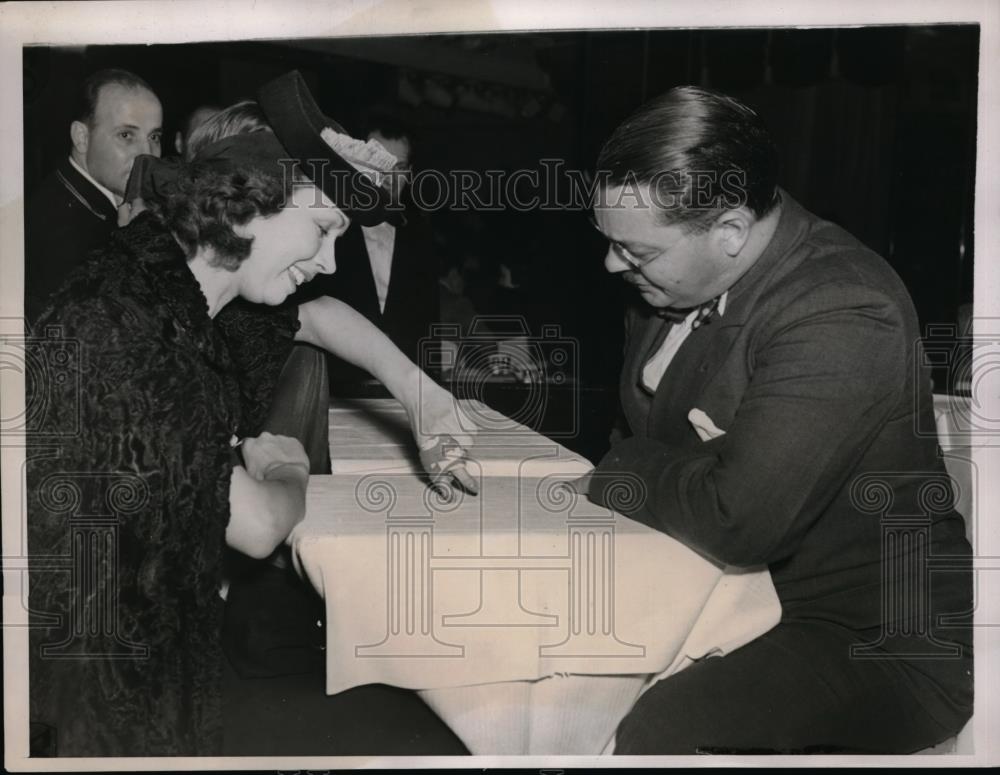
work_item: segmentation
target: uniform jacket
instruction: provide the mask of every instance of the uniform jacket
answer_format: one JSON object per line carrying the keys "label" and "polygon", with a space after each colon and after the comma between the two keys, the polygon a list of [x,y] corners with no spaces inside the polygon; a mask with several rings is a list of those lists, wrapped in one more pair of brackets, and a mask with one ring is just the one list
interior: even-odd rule
{"label": "uniform jacket", "polygon": [[51,175],[41,182],[28,202],[25,214],[26,226],[25,249],[25,311],[29,322],[34,321],[49,296],[65,281],[72,269],[80,264],[89,251],[102,246],[117,225],[117,213],[108,198],[89,181],[65,157]]}

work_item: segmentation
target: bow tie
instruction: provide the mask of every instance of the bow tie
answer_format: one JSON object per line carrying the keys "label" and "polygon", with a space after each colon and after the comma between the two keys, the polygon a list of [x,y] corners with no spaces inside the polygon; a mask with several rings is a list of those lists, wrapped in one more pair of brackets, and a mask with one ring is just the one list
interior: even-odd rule
{"label": "bow tie", "polygon": [[[718,308],[721,296],[719,296],[703,304],[696,308],[696,313],[691,325],[692,330],[695,330],[701,326],[709,322],[711,318],[716,312]],[[683,322],[691,313],[692,309],[682,310],[677,310],[665,308],[658,311],[657,314],[661,317],[675,323]]]}

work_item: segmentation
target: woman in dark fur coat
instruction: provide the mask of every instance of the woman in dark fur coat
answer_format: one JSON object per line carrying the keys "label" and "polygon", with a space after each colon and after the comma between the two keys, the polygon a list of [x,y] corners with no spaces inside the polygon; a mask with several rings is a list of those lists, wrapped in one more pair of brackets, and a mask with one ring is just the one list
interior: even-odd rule
{"label": "woman in dark fur coat", "polygon": [[[28,510],[31,620],[31,718],[61,756],[122,756],[212,755],[221,752],[221,688],[222,558],[226,545],[257,559],[269,556],[302,517],[310,462],[297,439],[257,431],[270,401],[270,391],[300,329],[296,308],[281,305],[307,278],[334,270],[334,243],[353,217],[379,218],[379,197],[365,199],[367,210],[354,212],[351,187],[333,176],[349,166],[300,107],[298,74],[264,87],[261,100],[276,131],[228,137],[207,147],[196,162],[173,169],[147,204],[149,210],[120,231],[52,298],[35,329],[42,333],[29,352],[38,368],[29,387]],[[252,374],[245,373],[246,353],[234,353],[233,323],[225,333],[215,317],[237,296],[273,309],[236,320],[244,346],[253,348]],[[293,175],[279,162],[296,159]]]}

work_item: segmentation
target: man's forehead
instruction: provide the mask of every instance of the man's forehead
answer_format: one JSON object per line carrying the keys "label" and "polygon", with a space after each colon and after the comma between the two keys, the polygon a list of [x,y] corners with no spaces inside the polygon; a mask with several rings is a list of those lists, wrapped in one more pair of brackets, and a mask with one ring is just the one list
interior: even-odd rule
{"label": "man's forehead", "polygon": [[653,225],[658,221],[653,210],[652,203],[646,193],[635,193],[631,190],[614,187],[615,188],[599,189],[593,201],[593,211],[595,218],[601,221],[623,225],[641,226],[646,224]]}
{"label": "man's forehead", "polygon": [[103,85],[98,93],[95,109],[95,119],[117,122],[125,117],[144,109],[154,109],[158,121],[163,114],[159,100],[153,92],[141,87],[133,87],[115,83]]}

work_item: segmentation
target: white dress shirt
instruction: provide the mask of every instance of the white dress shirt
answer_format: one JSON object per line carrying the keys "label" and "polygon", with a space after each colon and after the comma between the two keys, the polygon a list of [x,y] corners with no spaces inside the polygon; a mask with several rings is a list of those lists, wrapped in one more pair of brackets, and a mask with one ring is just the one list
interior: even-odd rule
{"label": "white dress shirt", "polygon": [[362,227],[366,248],[371,266],[379,304],[380,311],[384,312],[389,287],[395,239],[395,227],[388,223],[382,223],[371,227]]}
{"label": "white dress shirt", "polygon": [[70,156],[69,159],[70,164],[99,191],[109,199],[116,211],[121,206],[122,201],[117,197],[108,189],[99,183]]}
{"label": "white dress shirt", "polygon": [[[659,348],[649,359],[644,366],[642,374],[642,384],[645,389],[654,394],[663,375],[682,344],[691,333],[693,322],[699,310],[695,308],[682,322],[674,323]],[[722,316],[725,312],[728,290],[720,296],[718,307],[715,314]]]}

